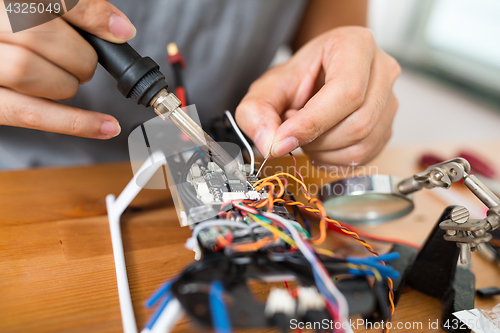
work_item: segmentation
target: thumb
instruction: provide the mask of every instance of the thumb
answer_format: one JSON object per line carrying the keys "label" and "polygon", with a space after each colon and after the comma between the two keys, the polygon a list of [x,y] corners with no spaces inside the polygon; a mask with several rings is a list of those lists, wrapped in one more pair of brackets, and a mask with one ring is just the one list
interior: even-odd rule
{"label": "thumb", "polygon": [[[241,128],[253,141],[263,156],[267,156],[275,139],[275,133],[282,124],[284,119],[288,118],[287,113],[301,108],[308,99],[313,89],[316,78],[321,67],[321,59],[317,55],[299,51],[289,62],[272,68],[252,84],[248,92],[236,110],[236,120]],[[279,142],[282,149],[291,151],[298,147],[299,143],[293,136]]]}
{"label": "thumb", "polygon": [[123,43],[135,37],[136,31],[135,27],[125,15],[113,5],[106,0],[80,0],[76,6],[63,16],[66,21],[81,29],[108,41],[115,43]]}
{"label": "thumb", "polygon": [[236,110],[236,120],[240,128],[251,138],[255,145],[263,156],[267,156],[270,151],[273,140],[274,134],[279,126],[281,125],[281,120],[277,110],[272,105],[262,101],[257,101],[251,98],[245,98],[240,104]]}
{"label": "thumb", "polygon": [[240,127],[252,140],[263,156],[267,156],[271,149],[275,132],[282,123],[282,115],[290,106],[295,89],[293,82],[295,78],[289,73],[291,72],[287,65],[283,64],[270,69],[250,86],[249,90],[237,108],[235,114],[237,123]]}

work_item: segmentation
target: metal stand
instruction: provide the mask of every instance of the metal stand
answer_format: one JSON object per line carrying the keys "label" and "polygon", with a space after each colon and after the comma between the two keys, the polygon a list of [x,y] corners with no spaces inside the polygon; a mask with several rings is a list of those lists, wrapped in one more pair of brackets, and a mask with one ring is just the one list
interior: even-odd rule
{"label": "metal stand", "polygon": [[454,325],[458,319],[452,314],[455,312],[474,308],[475,290],[475,278],[473,273],[468,270],[457,266],[460,250],[454,242],[444,240],[445,231],[438,227],[441,222],[450,219],[450,214],[454,206],[446,208],[430,234],[425,244],[418,254],[414,249],[399,245],[394,246],[393,250],[401,254],[400,260],[390,265],[402,274],[403,278],[395,282],[394,290],[396,304],[399,298],[403,286],[408,286],[415,290],[440,300],[443,304],[443,308],[440,325],[443,330],[450,333],[469,333],[471,329],[460,329],[465,325]]}

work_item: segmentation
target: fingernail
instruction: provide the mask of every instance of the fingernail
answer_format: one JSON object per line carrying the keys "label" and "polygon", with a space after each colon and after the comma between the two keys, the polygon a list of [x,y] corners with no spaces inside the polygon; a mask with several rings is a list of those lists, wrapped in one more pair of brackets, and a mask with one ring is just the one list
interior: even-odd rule
{"label": "fingernail", "polygon": [[83,85],[89,82],[93,79],[94,75],[94,73],[86,79],[81,82],[80,85]]}
{"label": "fingernail", "polygon": [[299,143],[297,138],[293,137],[289,137],[274,144],[272,150],[272,155],[278,157],[278,156],[282,156],[294,150],[299,147]]}
{"label": "fingernail", "polygon": [[116,122],[111,121],[107,121],[105,122],[104,122],[101,128],[101,132],[102,134],[110,137],[114,137],[120,134],[121,130],[121,129],[120,125]]}
{"label": "fingernail", "polygon": [[273,137],[269,130],[266,127],[262,126],[255,136],[253,141],[263,156],[265,156],[269,153],[269,149],[272,142]]}
{"label": "fingernail", "polygon": [[125,18],[115,14],[114,13],[111,17],[109,25],[111,33],[116,37],[123,40],[129,40],[135,37],[136,33],[136,29],[132,23]]}

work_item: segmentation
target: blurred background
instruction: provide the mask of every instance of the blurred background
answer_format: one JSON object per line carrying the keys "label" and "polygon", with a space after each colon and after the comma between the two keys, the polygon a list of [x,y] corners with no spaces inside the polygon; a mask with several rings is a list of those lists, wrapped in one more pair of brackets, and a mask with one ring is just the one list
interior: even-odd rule
{"label": "blurred background", "polygon": [[402,74],[395,84],[395,93],[399,100],[400,106],[393,128],[394,133],[388,147],[418,144],[429,144],[429,149],[433,143],[459,143],[466,142],[470,147],[474,144],[500,140],[500,0],[369,0],[369,25],[382,49],[396,58],[404,68]]}

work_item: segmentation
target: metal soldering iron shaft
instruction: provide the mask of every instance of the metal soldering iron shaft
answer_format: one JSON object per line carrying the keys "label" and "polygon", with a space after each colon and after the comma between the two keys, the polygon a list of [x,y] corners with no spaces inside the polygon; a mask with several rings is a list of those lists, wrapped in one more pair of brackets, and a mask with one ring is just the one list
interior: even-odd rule
{"label": "metal soldering iron shaft", "polygon": [[228,176],[233,176],[239,179],[243,182],[246,182],[246,178],[240,169],[240,165],[237,160],[233,158],[194,121],[180,107],[181,103],[175,95],[163,89],[155,98],[151,104],[155,108],[155,112],[164,120],[169,119],[182,131],[201,149],[210,156],[215,163],[224,170]]}

